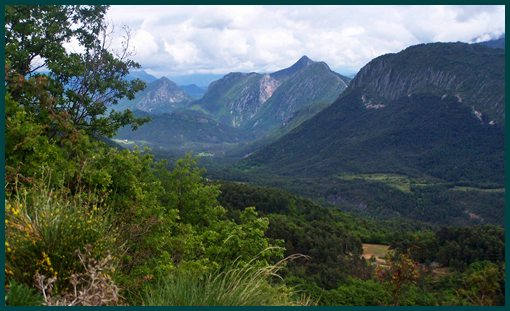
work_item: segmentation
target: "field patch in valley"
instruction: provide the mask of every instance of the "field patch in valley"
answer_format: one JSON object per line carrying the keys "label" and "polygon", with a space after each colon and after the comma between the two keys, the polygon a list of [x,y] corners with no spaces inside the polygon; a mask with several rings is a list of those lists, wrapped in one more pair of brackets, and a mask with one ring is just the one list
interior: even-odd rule
{"label": "field patch in valley", "polygon": [[430,184],[426,180],[420,179],[414,179],[408,176],[399,174],[372,173],[371,173],[369,174],[344,174],[336,176],[340,179],[348,181],[351,180],[363,180],[365,181],[382,183],[388,186],[396,189],[403,192],[410,193],[411,191],[411,185],[425,186]]}
{"label": "field patch in valley", "polygon": [[363,251],[363,255],[362,256],[367,260],[369,260],[374,256],[378,264],[385,264],[386,262],[384,258],[388,253],[389,249],[389,245],[379,244],[373,244],[363,243],[362,246]]}

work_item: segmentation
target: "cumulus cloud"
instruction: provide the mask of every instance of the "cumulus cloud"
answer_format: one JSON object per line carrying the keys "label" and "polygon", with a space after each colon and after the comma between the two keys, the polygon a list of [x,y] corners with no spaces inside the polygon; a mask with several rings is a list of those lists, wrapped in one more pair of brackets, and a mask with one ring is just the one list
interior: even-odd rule
{"label": "cumulus cloud", "polygon": [[127,25],[132,29],[132,40],[136,53],[134,57],[146,70],[157,75],[177,75],[199,73],[217,73],[222,74],[234,71],[247,71],[270,72],[292,65],[300,56],[307,55],[313,59],[327,62],[331,68],[341,73],[347,73],[357,71],[373,58],[386,53],[397,52],[410,45],[438,41],[459,41],[470,42],[499,37],[505,30],[505,6],[265,6],[176,6],[111,6],[107,16],[118,26]]}

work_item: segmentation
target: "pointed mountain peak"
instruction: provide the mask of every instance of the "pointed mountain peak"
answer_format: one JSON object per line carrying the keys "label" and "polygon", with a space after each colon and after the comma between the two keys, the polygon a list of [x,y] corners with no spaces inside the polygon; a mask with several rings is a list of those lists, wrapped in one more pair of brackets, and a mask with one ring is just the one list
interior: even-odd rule
{"label": "pointed mountain peak", "polygon": [[173,87],[177,88],[178,87],[176,83],[172,81],[168,78],[164,76],[150,84],[156,87]]}
{"label": "pointed mountain peak", "polygon": [[293,74],[310,65],[315,63],[314,61],[309,58],[305,55],[304,55],[295,63],[291,66],[285,69],[272,73],[271,76],[276,79],[279,79],[288,77]]}
{"label": "pointed mountain peak", "polygon": [[172,82],[171,80],[164,76],[162,77],[157,81],[163,82],[167,82],[165,83]]}
{"label": "pointed mountain peak", "polygon": [[301,57],[293,66],[297,65],[301,66],[305,66],[314,63],[314,61],[309,58],[309,57],[305,55]]}

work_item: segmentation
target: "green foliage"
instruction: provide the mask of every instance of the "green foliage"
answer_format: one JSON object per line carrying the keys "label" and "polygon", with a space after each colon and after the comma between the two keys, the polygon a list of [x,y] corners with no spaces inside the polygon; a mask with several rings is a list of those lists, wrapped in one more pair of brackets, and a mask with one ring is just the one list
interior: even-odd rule
{"label": "green foliage", "polygon": [[377,279],[383,283],[386,284],[391,294],[391,301],[392,305],[397,306],[401,304],[402,297],[405,297],[409,285],[416,283],[419,277],[419,271],[418,264],[412,260],[408,254],[391,252],[386,256],[387,267],[383,266],[378,266],[376,272]]}
{"label": "green foliage", "polygon": [[19,283],[11,279],[5,296],[5,304],[8,306],[38,306],[42,305],[43,301],[43,297],[32,288],[29,287],[22,283]]}
{"label": "green foliage", "polygon": [[[24,107],[37,115],[37,122],[48,125],[45,131],[51,138],[73,129],[83,130],[92,135],[112,136],[119,127],[130,124],[135,128],[145,121],[134,117],[130,111],[122,112],[112,112],[107,116],[107,107],[115,104],[124,97],[133,98],[135,93],[144,88],[144,83],[137,79],[130,81],[124,79],[130,69],[140,67],[137,63],[129,59],[130,54],[128,49],[129,33],[125,37],[120,55],[114,55],[108,48],[108,27],[104,20],[107,6],[36,6],[18,5],[5,7],[6,90]],[[63,44],[75,40],[84,52],[67,52]],[[50,70],[48,74],[40,75],[35,71],[45,66]]]}
{"label": "green foliage", "polygon": [[13,100],[11,95],[6,93],[5,98],[6,120],[6,154],[5,158],[6,172],[6,178],[8,182],[14,182],[16,177],[22,178],[25,183],[29,177],[37,175],[42,167],[51,167],[53,172],[53,179],[62,180],[65,174],[72,174],[70,166],[64,158],[66,151],[58,147],[44,135],[45,125],[36,122],[36,116],[30,112]]}
{"label": "green foliage", "polygon": [[6,217],[6,271],[8,278],[27,284],[31,284],[36,273],[57,278],[57,289],[61,288],[70,287],[69,279],[71,275],[82,271],[83,267],[77,259],[75,253],[87,245],[93,245],[93,255],[99,258],[105,256],[108,251],[113,249],[113,244],[117,234],[110,226],[108,216],[97,203],[88,201],[82,194],[70,195],[62,192],[51,190],[47,186],[38,184],[29,189],[22,189],[14,196],[6,201],[5,213]]}
{"label": "green foliage", "polygon": [[246,184],[222,183],[221,188],[222,192],[219,199],[222,205],[226,207],[231,215],[236,218],[244,216],[238,212],[247,206],[254,206],[269,219],[269,227],[265,235],[272,240],[281,240],[285,242],[286,256],[298,253],[310,256],[310,260],[299,260],[289,263],[285,273],[292,276],[302,278],[326,288],[335,288],[338,282],[349,274],[362,275],[369,273],[368,269],[359,258],[361,254],[361,244],[359,238],[354,231],[359,224],[342,213],[318,206],[309,201],[279,190],[251,186]]}
{"label": "green foliage", "polygon": [[355,278],[348,278],[346,282],[340,284],[337,288],[325,291],[321,300],[321,304],[326,305],[338,305],[361,306],[375,306],[388,305],[391,300],[391,296],[387,288],[382,284],[373,280],[363,280]]}
{"label": "green foliage", "polygon": [[205,242],[210,245],[206,250],[206,253],[209,258],[214,258],[217,262],[227,263],[235,260],[244,263],[249,261],[253,258],[257,257],[257,262],[252,261],[253,264],[267,264],[283,257],[284,248],[275,246],[283,246],[283,240],[270,241],[264,236],[269,226],[269,220],[258,216],[257,211],[253,208],[246,208],[240,215],[240,219],[239,223],[228,221],[219,222],[208,230],[204,232],[203,237]]}
{"label": "green foliage", "polygon": [[162,178],[166,192],[162,199],[165,205],[173,207],[179,212],[179,223],[173,236],[183,235],[183,240],[187,241],[187,247],[182,247],[182,243],[177,243],[179,251],[174,252],[175,262],[195,260],[204,256],[210,260],[209,268],[237,260],[244,263],[260,253],[259,259],[265,263],[271,260],[282,258],[282,251],[277,248],[272,248],[273,244],[268,241],[264,235],[270,222],[265,218],[259,218],[257,213],[253,208],[249,208],[242,212],[237,222],[228,219],[226,211],[216,199],[220,193],[218,186],[206,183],[202,175],[203,169],[196,166],[196,159],[189,155],[177,161],[172,171]]}
{"label": "green foliage", "polygon": [[400,237],[394,242],[393,246],[403,252],[409,251],[413,259],[425,263],[437,262],[444,266],[448,266],[461,271],[474,262],[486,260],[496,263],[504,262],[505,258],[504,253],[504,230],[499,227],[491,225],[485,226],[461,227],[460,228],[450,227],[444,227],[434,231],[415,232],[409,235],[404,235]]}
{"label": "green foliage", "polygon": [[166,185],[169,190],[165,198],[170,206],[175,206],[179,211],[181,220],[185,223],[191,223],[205,227],[210,225],[215,221],[224,216],[225,210],[217,203],[216,198],[219,194],[219,189],[215,186],[203,184],[203,169],[196,167],[196,159],[191,158],[190,154],[184,158],[179,160],[175,163],[175,167],[170,174],[168,184]]}
{"label": "green foliage", "polygon": [[462,278],[463,286],[459,289],[458,294],[461,300],[471,305],[487,306],[492,305],[504,305],[504,271],[503,267],[488,261],[479,261],[471,264],[463,275]]}

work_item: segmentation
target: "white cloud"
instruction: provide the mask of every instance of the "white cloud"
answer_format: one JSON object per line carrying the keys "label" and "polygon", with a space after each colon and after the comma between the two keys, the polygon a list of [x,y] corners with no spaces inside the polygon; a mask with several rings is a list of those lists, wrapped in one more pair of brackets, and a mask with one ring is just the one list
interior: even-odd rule
{"label": "white cloud", "polygon": [[265,6],[159,6],[111,6],[107,16],[118,26],[127,25],[133,30],[132,39],[136,52],[134,59],[151,72],[160,75],[172,75],[198,73],[227,73],[233,71],[247,71],[270,72],[292,65],[303,54],[313,59],[327,62],[331,68],[340,72],[357,70],[373,58],[386,53],[399,51],[412,44],[439,41],[470,41],[496,37],[504,32],[505,24],[504,6]]}
{"label": "white cloud", "polygon": [[136,55],[140,58],[148,58],[158,52],[159,48],[156,42],[154,37],[151,33],[147,31],[142,29],[138,29],[134,34],[131,42],[135,50]]}

